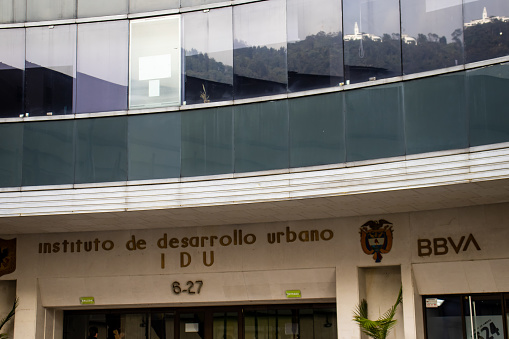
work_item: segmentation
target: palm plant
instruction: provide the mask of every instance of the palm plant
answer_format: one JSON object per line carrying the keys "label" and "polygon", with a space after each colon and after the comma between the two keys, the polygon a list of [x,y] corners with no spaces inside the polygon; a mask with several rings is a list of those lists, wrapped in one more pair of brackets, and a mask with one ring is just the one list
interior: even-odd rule
{"label": "palm plant", "polygon": [[386,339],[391,329],[393,329],[397,321],[394,317],[396,313],[398,305],[402,303],[402,288],[400,288],[397,299],[394,305],[388,310],[377,320],[368,320],[368,308],[367,301],[363,298],[354,311],[353,321],[357,322],[363,333],[364,333],[374,339]]}
{"label": "palm plant", "polygon": [[[3,326],[13,318],[15,313],[15,309],[17,308],[18,304],[18,298],[16,298],[10,311],[4,318],[0,320],[0,331],[3,327]],[[0,339],[7,339],[8,337],[9,336],[5,333],[0,333]]]}

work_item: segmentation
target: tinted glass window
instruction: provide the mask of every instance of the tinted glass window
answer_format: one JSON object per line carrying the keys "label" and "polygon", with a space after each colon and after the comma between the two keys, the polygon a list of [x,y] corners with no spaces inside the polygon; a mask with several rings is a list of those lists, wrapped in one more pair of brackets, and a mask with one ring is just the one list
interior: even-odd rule
{"label": "tinted glass window", "polygon": [[128,5],[128,0],[110,0],[106,1],[98,0],[77,0],[77,8],[78,18],[90,17],[112,15],[119,14],[123,14],[127,13]]}
{"label": "tinted glass window", "polygon": [[180,1],[178,0],[129,0],[129,12],[132,13],[147,12],[161,10],[177,8],[179,7]]}
{"label": "tinted glass window", "polygon": [[26,28],[26,64],[25,111],[31,115],[64,114],[73,114],[73,92],[75,87],[76,37],[76,25],[64,25],[60,26],[50,26]]}
{"label": "tinted glass window", "polygon": [[3,46],[0,50],[0,92],[2,96],[0,108],[0,117],[16,117],[24,113],[23,108],[23,77],[25,53],[25,29],[2,29],[0,32],[0,46]]}
{"label": "tinted glass window", "polygon": [[221,0],[181,0],[181,7],[197,6],[215,3],[222,2],[224,2]]}
{"label": "tinted glass window", "polygon": [[108,22],[84,24],[78,25],[78,48],[77,71],[77,113],[123,110],[127,108],[128,59],[128,21],[114,21]]}
{"label": "tinted glass window", "polygon": [[404,155],[405,153],[402,96],[402,84],[396,84],[345,92],[346,108],[347,161],[355,161],[390,157]]}
{"label": "tinted glass window", "polygon": [[466,62],[472,62],[509,55],[509,1],[505,0],[480,0],[476,1],[466,1],[464,4],[464,29],[465,51]]}
{"label": "tinted glass window", "polygon": [[23,130],[24,124],[20,123],[15,123],[11,124],[3,123],[0,126],[0,187],[17,187],[21,186],[22,151],[23,135]]}
{"label": "tinted glass window", "polygon": [[25,125],[23,136],[23,175],[22,182],[23,186],[63,184],[72,184],[74,180],[74,140],[73,135],[74,120],[61,120],[57,121],[31,122]]}
{"label": "tinted glass window", "polygon": [[504,322],[502,314],[502,299],[500,294],[497,295],[475,296],[464,297],[464,306],[466,333],[466,338],[469,339],[485,338],[489,339],[493,338],[504,338]]}
{"label": "tinted glass window", "polygon": [[40,21],[49,20],[64,19],[75,18],[76,14],[76,0],[27,0],[27,21]]}
{"label": "tinted glass window", "polygon": [[25,21],[26,9],[26,0],[0,0],[0,23],[4,23],[21,22]]}
{"label": "tinted glass window", "polygon": [[461,297],[457,295],[443,295],[439,296],[429,296],[423,297],[425,305],[428,305],[425,310],[427,339],[452,339],[463,338],[463,331],[461,307]]}
{"label": "tinted glass window", "polygon": [[312,7],[308,0],[287,0],[288,72],[288,85],[289,91],[296,91],[333,86],[337,86],[343,80],[341,18],[341,0],[314,0]]}
{"label": "tinted glass window", "polygon": [[180,67],[181,63],[180,40],[180,20],[177,16],[152,19],[144,19],[131,21],[130,62],[130,94],[129,105],[130,109],[161,106],[180,105],[180,84],[181,80]]}
{"label": "tinted glass window", "polygon": [[465,73],[459,73],[428,78],[403,83],[404,88],[405,126],[407,153],[412,154],[451,149],[463,148],[468,146],[467,125],[465,86]]}
{"label": "tinted glass window", "polygon": [[76,149],[75,172],[75,183],[81,183],[102,182],[123,181],[127,181],[127,116],[113,117],[93,119],[80,119],[76,120]]}
{"label": "tinted glass window", "polygon": [[228,7],[207,12],[199,11],[183,15],[184,25],[185,72],[185,100],[187,104],[202,103],[225,100],[231,100],[233,95],[233,54],[232,9]]}
{"label": "tinted glass window", "polygon": [[286,41],[286,24],[284,18],[286,18],[286,4],[284,0],[276,0],[272,1],[265,1],[233,7],[234,21],[234,98],[242,98],[278,94],[287,92]]}
{"label": "tinted glass window", "polygon": [[154,179],[180,177],[180,152],[181,132],[180,123],[181,113],[164,113],[162,114],[147,114],[143,115],[129,116],[129,131],[128,135],[129,163],[129,180]]}
{"label": "tinted glass window", "polygon": [[287,168],[289,167],[288,126],[288,114],[287,101],[283,100],[246,105],[236,106],[234,109],[234,129],[235,173]]}
{"label": "tinted glass window", "polygon": [[345,68],[345,79],[351,82],[359,82],[401,75],[400,25],[399,16],[399,0],[343,0],[344,30]]}
{"label": "tinted glass window", "polygon": [[343,92],[323,95],[306,97],[289,100],[290,142],[290,167],[297,167],[310,166],[336,163],[341,163],[345,161],[344,124],[343,103]]}
{"label": "tinted glass window", "polygon": [[463,35],[462,0],[445,1],[441,0],[401,0],[402,49],[403,55],[403,72],[407,74],[443,68],[463,64]]}
{"label": "tinted glass window", "polygon": [[231,106],[204,110],[195,110],[182,113],[182,176],[199,176],[229,173],[233,173],[233,109]]}
{"label": "tinted glass window", "polygon": [[509,114],[507,114],[507,107],[509,107],[509,97],[506,92],[509,87],[509,64],[505,64],[467,71],[467,105],[469,114],[470,132],[470,145],[475,146],[501,142],[505,142],[509,140]]}

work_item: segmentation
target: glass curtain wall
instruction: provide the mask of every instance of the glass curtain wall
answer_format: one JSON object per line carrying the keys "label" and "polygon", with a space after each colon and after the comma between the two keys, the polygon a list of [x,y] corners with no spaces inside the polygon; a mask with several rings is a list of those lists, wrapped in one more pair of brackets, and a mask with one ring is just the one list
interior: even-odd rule
{"label": "glass curtain wall", "polygon": [[445,1],[441,0],[401,0],[402,51],[403,59],[403,74],[409,74],[460,65],[464,63],[463,44],[463,27],[462,0]]}
{"label": "glass curtain wall", "polygon": [[464,23],[465,58],[467,63],[479,61],[509,55],[509,1],[505,0],[479,0],[475,1],[465,1],[463,5]]}
{"label": "glass curtain wall", "polygon": [[130,25],[130,49],[129,100],[130,109],[180,105],[181,86],[181,74],[180,69],[181,61],[180,38],[180,16],[169,16],[165,17],[136,20],[132,20]]}
{"label": "glass curtain wall", "polygon": [[401,75],[401,53],[399,0],[343,0],[343,15],[345,63],[345,79],[353,83],[397,76]]}
{"label": "glass curtain wall", "polygon": [[24,113],[23,106],[23,78],[25,66],[25,28],[19,28],[17,29],[4,29],[0,30],[0,57],[0,91],[2,98],[0,108],[0,117],[16,117]]}
{"label": "glass curtain wall", "polygon": [[63,25],[59,26],[49,26],[26,28],[25,99],[25,112],[31,116],[73,114],[73,96],[76,86],[76,25]]}
{"label": "glass curtain wall", "polygon": [[233,7],[234,49],[234,95],[236,99],[251,97],[272,95],[286,93],[287,89],[287,62],[286,57],[287,53],[286,42],[286,0],[273,0],[242,5]]}
{"label": "glass curtain wall", "polygon": [[26,18],[28,22],[35,21],[55,20],[62,19],[70,19],[76,17],[76,0],[26,0],[27,12]]}
{"label": "glass curtain wall", "polygon": [[190,104],[205,103],[218,101],[231,100],[233,96],[233,54],[232,7],[206,11],[198,11],[183,15],[185,66],[185,103]]}
{"label": "glass curtain wall", "polygon": [[80,18],[92,17],[112,15],[121,14],[126,14],[128,10],[128,0],[109,0],[105,1],[101,0],[77,0],[77,17]]}
{"label": "glass curtain wall", "polygon": [[0,0],[0,23],[8,23],[21,22],[25,21],[26,17],[26,0]]}
{"label": "glass curtain wall", "polygon": [[314,0],[312,6],[308,0],[287,0],[287,4],[288,82],[288,91],[292,92],[334,86],[343,81],[343,60],[341,22],[341,0]]}
{"label": "glass curtain wall", "polygon": [[97,112],[123,110],[127,109],[128,75],[128,33],[129,25],[127,20],[82,24],[78,25],[77,85],[77,113]]}

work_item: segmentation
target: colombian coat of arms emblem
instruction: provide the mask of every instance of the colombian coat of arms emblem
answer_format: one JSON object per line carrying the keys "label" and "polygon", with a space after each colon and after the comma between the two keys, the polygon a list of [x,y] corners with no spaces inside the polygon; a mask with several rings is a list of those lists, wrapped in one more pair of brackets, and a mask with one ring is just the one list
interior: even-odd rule
{"label": "colombian coat of arms emblem", "polygon": [[377,220],[370,220],[360,227],[361,245],[364,252],[369,255],[373,255],[373,258],[377,264],[382,261],[382,255],[387,253],[392,249],[393,234],[392,223],[383,219]]}
{"label": "colombian coat of arms emblem", "polygon": [[0,276],[14,272],[16,268],[16,238],[9,240],[0,239]]}

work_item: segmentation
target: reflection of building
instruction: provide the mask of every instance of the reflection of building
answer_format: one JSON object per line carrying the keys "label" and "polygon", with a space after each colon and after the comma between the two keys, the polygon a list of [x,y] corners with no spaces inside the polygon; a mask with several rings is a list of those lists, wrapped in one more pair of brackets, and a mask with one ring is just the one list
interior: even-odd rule
{"label": "reflection of building", "polygon": [[382,41],[381,37],[368,33],[364,33],[360,32],[357,21],[356,23],[355,21],[354,30],[354,34],[345,34],[343,38],[345,42],[346,41],[354,41],[358,40],[367,39],[377,42],[381,42]]}
{"label": "reflection of building", "polygon": [[[504,240],[509,237],[509,190],[508,55],[496,60],[485,57],[481,65],[447,68],[446,53],[458,46],[424,43],[413,49],[416,39],[396,32],[382,44],[378,36],[361,32],[356,23],[353,35],[341,36],[341,0],[285,1],[225,1],[193,7],[169,8],[172,1],[130,0],[128,8],[164,3],[165,8],[147,8],[142,11],[77,15],[62,20],[59,11],[49,18],[32,18],[38,7],[24,14],[28,23],[11,22],[0,25],[0,85],[2,118],[0,122],[0,319],[17,295],[20,299],[12,339],[84,339],[89,327],[97,327],[102,339],[195,339],[361,339],[360,331],[351,314],[361,298],[366,298],[375,318],[389,308],[402,285],[404,306],[398,309],[394,338],[423,339],[476,337],[508,339],[509,255]],[[346,65],[346,47],[358,61],[361,45],[342,41],[366,41],[363,63]],[[295,44],[284,40],[291,29],[315,32]],[[429,72],[401,76],[408,64],[424,65]],[[343,86],[346,66],[363,78]],[[25,97],[32,106],[44,105],[36,115],[26,109]],[[22,1],[30,6],[56,2],[47,0]],[[254,39],[240,48],[230,47],[248,37]],[[109,10],[117,0],[94,10]],[[76,100],[83,110],[72,110]]]}
{"label": "reflection of building", "polygon": [[417,45],[417,40],[414,38],[406,34],[404,34],[403,33],[402,38],[403,43],[411,45]]}
{"label": "reflection of building", "polygon": [[509,17],[501,16],[488,16],[487,10],[485,6],[482,13],[482,18],[480,19],[471,20],[470,22],[464,24],[465,27],[470,27],[494,22],[495,21],[509,22]]}

